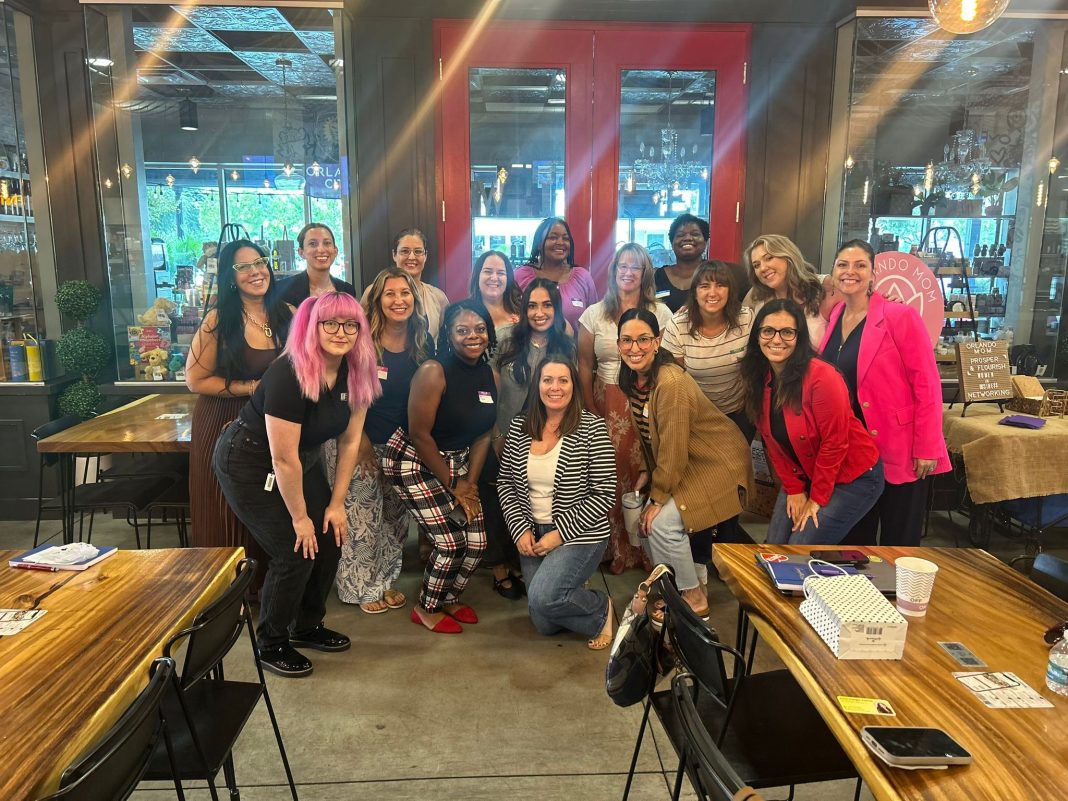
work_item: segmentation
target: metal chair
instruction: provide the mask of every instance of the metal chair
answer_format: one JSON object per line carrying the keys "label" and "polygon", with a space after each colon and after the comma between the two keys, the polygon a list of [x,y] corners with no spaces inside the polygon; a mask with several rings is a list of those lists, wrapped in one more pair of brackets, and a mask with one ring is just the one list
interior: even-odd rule
{"label": "metal chair", "polygon": [[1068,601],[1068,562],[1048,553],[1039,553],[1036,557],[1024,556],[1016,557],[1010,562],[1011,566],[1028,576],[1034,582],[1062,600]]}
{"label": "metal chair", "polygon": [[180,547],[188,547],[188,518],[190,510],[190,498],[188,477],[177,481],[146,507],[145,511],[146,519],[146,547],[152,549],[152,516],[158,513],[165,522],[166,514],[172,514],[177,530]]}
{"label": "metal chair", "polygon": [[[115,725],[98,740],[86,755],[65,770],[60,780],[60,789],[39,801],[123,801],[131,795],[143,777],[149,760],[157,746],[161,746],[173,767],[174,755],[160,706],[165,694],[174,684],[175,664],[171,658],[158,658],[152,664],[150,681]],[[175,769],[168,778],[172,777],[178,798],[184,800],[184,794]]]}
{"label": "metal chair", "polygon": [[[60,483],[61,488],[60,495],[54,499],[46,500],[43,496],[45,468],[65,467],[67,454],[39,452],[38,491],[36,520],[33,547],[38,545],[43,511],[66,511],[62,501],[63,487],[62,475]],[[38,442],[74,426],[83,421],[81,417],[74,415],[67,415],[37,427],[31,434],[31,438],[34,442]]]}
{"label": "metal chair", "polygon": [[[173,681],[174,692],[164,699],[164,711],[173,743],[179,778],[206,780],[213,801],[219,801],[214,777],[222,770],[231,798],[240,798],[231,751],[261,697],[266,705],[294,801],[299,800],[275,713],[268,693],[248,605],[248,591],[256,569],[255,560],[245,559],[239,563],[235,579],[224,595],[196,616],[191,626],[175,635],[164,648],[164,655],[169,657],[181,642],[187,642],[182,674]],[[243,629],[248,630],[259,682],[241,682],[226,680],[222,661],[240,637]],[[167,779],[171,774],[166,752],[157,745],[145,775],[147,779]]]}

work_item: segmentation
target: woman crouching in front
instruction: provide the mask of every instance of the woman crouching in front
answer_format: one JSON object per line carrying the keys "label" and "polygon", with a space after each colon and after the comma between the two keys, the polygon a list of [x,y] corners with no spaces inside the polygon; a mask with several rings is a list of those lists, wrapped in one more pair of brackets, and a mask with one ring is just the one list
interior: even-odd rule
{"label": "woman crouching in front", "polygon": [[[265,372],[256,390],[235,421],[224,430],[214,450],[213,466],[229,505],[270,557],[263,587],[257,638],[262,667],[282,676],[302,676],[312,672],[312,663],[292,646],[339,652],[350,647],[349,638],[324,627],[325,603],[333,583],[346,530],[345,497],[356,463],[366,411],[380,391],[375,371],[375,353],[359,303],[351,295],[331,292],[304,301],[293,319],[285,351]],[[332,491],[319,460],[320,445],[336,436],[339,453]]]}
{"label": "woman crouching in front", "polygon": [[772,299],[757,312],[741,368],[749,415],[754,419],[782,485],[766,535],[769,543],[812,544],[838,544],[875,503],[884,489],[884,475],[879,453],[862,423],[854,416],[847,384],[835,368],[814,355],[802,306],[789,299]]}
{"label": "woman crouching in front", "polygon": [[614,453],[604,420],[584,410],[576,368],[571,361],[550,355],[536,367],[529,389],[526,413],[515,417],[507,435],[498,482],[501,505],[511,535],[516,542],[527,587],[530,616],[537,630],[546,636],[566,629],[587,636],[589,649],[600,650],[610,645],[613,619],[611,599],[601,592],[583,587],[596,570],[604,554],[610,531],[608,513],[616,499],[616,473]]}

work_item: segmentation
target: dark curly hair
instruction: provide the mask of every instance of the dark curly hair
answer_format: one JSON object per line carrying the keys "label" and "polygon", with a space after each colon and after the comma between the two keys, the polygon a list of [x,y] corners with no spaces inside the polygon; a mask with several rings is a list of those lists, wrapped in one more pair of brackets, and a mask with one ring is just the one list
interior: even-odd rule
{"label": "dark curly hair", "polygon": [[489,343],[480,360],[488,362],[490,353],[494,352],[497,346],[497,341],[492,318],[485,306],[479,301],[469,298],[448,306],[443,313],[442,320],[438,335],[436,360],[442,361],[449,356],[455,354],[449,333],[451,326],[462,312],[468,311],[477,315],[486,323]]}

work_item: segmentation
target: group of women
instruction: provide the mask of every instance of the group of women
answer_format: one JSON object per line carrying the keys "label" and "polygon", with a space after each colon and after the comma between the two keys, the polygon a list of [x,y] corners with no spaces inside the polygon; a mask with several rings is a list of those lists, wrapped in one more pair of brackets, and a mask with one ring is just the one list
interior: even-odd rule
{"label": "group of women", "polygon": [[[220,297],[193,340],[187,368],[189,387],[200,394],[194,417],[191,471],[194,539],[201,544],[236,544],[268,557],[260,599],[259,646],[264,667],[284,676],[305,675],[313,665],[296,647],[333,651],[349,648],[348,638],[323,626],[326,596],[335,580],[340,599],[374,615],[407,605],[395,587],[410,517],[431,545],[412,621],[436,633],[459,633],[479,617],[460,597],[480,563],[492,567],[494,590],[510,600],[527,595],[531,619],[539,632],[578,631],[595,650],[611,643],[613,613],[609,597],[584,585],[602,561],[615,572],[652,561],[672,565],[680,591],[698,614],[707,614],[706,569],[713,541],[748,541],[737,521],[751,478],[750,443],[758,430],[783,486],[769,530],[769,542],[873,543],[881,526],[883,543],[918,544],[928,475],[949,467],[941,432],[940,382],[923,325],[915,311],[872,293],[874,255],[866,242],[847,242],[837,254],[829,288],[785,236],[761,236],[744,251],[747,267],[704,259],[709,233],[706,221],[684,214],[669,229],[675,264],[656,270],[644,246],[623,244],[608,267],[605,295],[599,297],[589,270],[575,263],[573,238],[565,219],[549,217],[536,230],[530,262],[516,269],[500,251],[484,252],[474,264],[467,299],[450,305],[441,290],[421,280],[429,252],[422,232],[407,228],[394,241],[392,266],[380,272],[357,303],[353,286],[329,276],[338,248],[329,227],[313,222],[297,238],[308,271],[276,286],[264,253],[250,241],[230,243],[220,253]],[[639,548],[630,546],[620,511],[621,492],[645,493]]]}

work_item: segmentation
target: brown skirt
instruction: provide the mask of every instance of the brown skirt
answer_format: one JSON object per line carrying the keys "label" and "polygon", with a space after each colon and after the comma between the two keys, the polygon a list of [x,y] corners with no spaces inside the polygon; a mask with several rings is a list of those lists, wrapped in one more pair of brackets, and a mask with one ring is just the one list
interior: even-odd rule
{"label": "brown skirt", "polygon": [[191,528],[190,539],[192,547],[244,547],[247,556],[259,562],[258,576],[262,576],[269,558],[230,508],[222,492],[212,466],[213,455],[217,439],[226,425],[237,417],[248,398],[230,398],[200,395],[195,404],[192,421],[189,474],[191,510]]}

